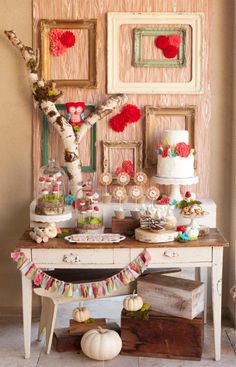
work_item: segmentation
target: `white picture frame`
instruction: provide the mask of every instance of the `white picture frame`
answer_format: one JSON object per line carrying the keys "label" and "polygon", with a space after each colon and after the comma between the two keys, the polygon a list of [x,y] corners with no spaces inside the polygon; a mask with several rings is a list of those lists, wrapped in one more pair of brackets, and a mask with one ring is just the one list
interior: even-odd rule
{"label": "white picture frame", "polygon": [[[203,35],[204,13],[168,13],[146,12],[109,12],[107,15],[107,24],[108,28],[107,33],[107,93],[145,94],[199,94],[203,93],[203,82],[202,78],[203,72]],[[192,79],[188,82],[124,82],[119,79],[119,31],[121,26],[126,24],[129,25],[175,25],[187,25],[191,27],[192,31],[192,54],[191,61]]]}

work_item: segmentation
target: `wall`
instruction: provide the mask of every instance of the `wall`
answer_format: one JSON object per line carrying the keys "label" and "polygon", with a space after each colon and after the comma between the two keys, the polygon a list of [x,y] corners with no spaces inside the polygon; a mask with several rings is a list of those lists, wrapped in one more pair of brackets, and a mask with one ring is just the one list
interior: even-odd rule
{"label": "wall", "polygon": [[[10,29],[14,28],[25,43],[30,45],[32,29],[31,17],[31,0],[22,0],[18,2],[11,0],[6,1],[0,0],[1,8],[0,23],[1,56],[0,61],[1,79],[0,97],[3,106],[7,107],[7,114],[1,115],[1,142],[0,147],[1,151],[0,172],[1,197],[0,216],[1,240],[0,276],[1,298],[1,309],[10,313],[21,307],[20,276],[9,258],[9,254],[17,242],[17,239],[28,224],[28,206],[32,197],[32,119],[31,115],[32,109],[31,99],[24,64],[16,50],[11,46],[2,33],[4,29]],[[209,187],[210,195],[218,204],[218,224],[227,237],[229,235],[230,173],[230,158],[229,154],[231,143],[232,81],[232,60],[233,0],[228,0],[226,5],[224,0],[213,1],[212,20],[212,29],[213,45],[211,62],[212,88],[212,123],[210,131],[211,141],[209,145],[211,150],[210,175]],[[185,4],[182,0],[176,1],[172,3]],[[226,275],[224,281],[228,280]],[[149,6],[150,1],[146,1]]]}

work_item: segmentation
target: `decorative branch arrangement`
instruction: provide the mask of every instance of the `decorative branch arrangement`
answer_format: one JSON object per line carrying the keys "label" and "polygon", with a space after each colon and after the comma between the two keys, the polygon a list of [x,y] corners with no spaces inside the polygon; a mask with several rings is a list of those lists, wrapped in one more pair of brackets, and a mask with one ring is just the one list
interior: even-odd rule
{"label": "decorative branch arrangement", "polygon": [[65,164],[67,168],[67,172],[70,182],[71,193],[77,198],[82,197],[82,182],[81,161],[79,155],[79,145],[89,129],[97,122],[102,119],[107,115],[113,112],[114,109],[126,103],[128,99],[126,95],[115,95],[110,97],[101,105],[96,108],[85,120],[81,127],[80,131],[76,134],[73,130],[73,128],[63,115],[60,114],[56,107],[55,103],[58,98],[62,96],[62,91],[56,89],[56,85],[51,81],[40,80],[38,75],[39,63],[39,52],[34,53],[33,49],[23,44],[14,31],[5,31],[6,35],[12,44],[19,49],[26,63],[28,71],[34,100],[38,106],[44,113],[47,117],[48,121],[53,125],[61,137],[64,145]]}

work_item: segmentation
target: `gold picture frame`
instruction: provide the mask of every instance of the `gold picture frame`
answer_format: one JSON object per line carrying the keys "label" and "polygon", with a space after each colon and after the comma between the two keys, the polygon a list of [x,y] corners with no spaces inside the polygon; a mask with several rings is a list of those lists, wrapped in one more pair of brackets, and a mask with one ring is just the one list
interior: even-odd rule
{"label": "gold picture frame", "polygon": [[172,117],[170,116],[184,117],[184,129],[189,131],[189,143],[193,149],[195,147],[195,143],[194,134],[196,118],[197,110],[196,106],[188,106],[176,108],[169,107],[165,108],[161,107],[145,106],[146,130],[145,133],[145,167],[149,168],[156,164],[157,156],[156,158],[156,153],[154,153],[155,148],[158,142],[153,140],[155,140],[154,128],[154,124],[156,124],[156,118],[159,117]]}
{"label": "gold picture frame", "polygon": [[[40,45],[41,49],[41,77],[45,80],[52,80],[56,82],[57,86],[84,88],[97,88],[97,19],[79,20],[72,21],[60,20],[46,20],[42,19],[39,24],[40,29],[41,43]],[[87,78],[76,79],[76,75],[79,74],[79,69],[74,71],[75,76],[71,79],[64,75],[57,75],[55,78],[52,74],[52,67],[51,65],[54,60],[52,60],[52,56],[50,52],[50,41],[49,36],[52,29],[60,29],[73,31],[84,30],[88,30],[87,40],[88,38],[87,61]],[[70,60],[67,56],[67,60],[61,68],[64,72],[70,70]],[[73,56],[73,68],[80,68],[80,63]],[[56,56],[57,60],[62,56]],[[60,64],[58,68],[60,69]]]}
{"label": "gold picture frame", "polygon": [[138,172],[142,170],[143,154],[143,142],[141,141],[103,141],[103,171],[112,173],[113,181],[116,177],[113,172],[113,164],[112,160],[111,151],[115,149],[117,150],[121,149],[125,150],[126,149],[133,149],[133,159],[134,173]]}

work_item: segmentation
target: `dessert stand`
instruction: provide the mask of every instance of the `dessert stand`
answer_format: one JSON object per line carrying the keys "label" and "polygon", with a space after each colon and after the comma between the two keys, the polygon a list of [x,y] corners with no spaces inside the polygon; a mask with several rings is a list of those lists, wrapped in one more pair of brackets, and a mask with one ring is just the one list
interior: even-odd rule
{"label": "dessert stand", "polygon": [[170,199],[173,200],[181,201],[183,198],[183,197],[180,191],[180,185],[192,185],[198,183],[199,179],[198,176],[196,176],[188,178],[166,178],[157,176],[153,176],[152,179],[152,181],[158,184],[163,185],[171,185],[171,191],[169,195]]}
{"label": "dessert stand", "polygon": [[30,220],[34,222],[47,223],[52,223],[54,224],[70,220],[72,217],[72,208],[68,206],[65,209],[63,214],[51,215],[40,215],[35,213],[36,200],[34,200],[30,208]]}
{"label": "dessert stand", "polygon": [[190,219],[191,220],[190,222],[187,226],[188,228],[195,229],[199,229],[200,227],[201,226],[197,223],[197,219],[198,220],[204,217],[209,215],[209,213],[208,212],[204,212],[204,214],[200,216],[190,215],[180,215],[184,218]]}

